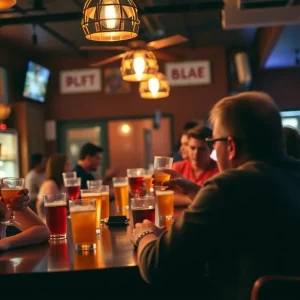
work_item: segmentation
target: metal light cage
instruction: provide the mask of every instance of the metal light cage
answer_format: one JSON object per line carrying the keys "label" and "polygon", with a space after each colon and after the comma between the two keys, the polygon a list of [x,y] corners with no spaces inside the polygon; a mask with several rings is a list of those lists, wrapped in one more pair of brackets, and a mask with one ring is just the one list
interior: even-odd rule
{"label": "metal light cage", "polygon": [[[81,24],[86,38],[95,41],[120,41],[134,38],[138,35],[140,20],[139,22],[137,8],[133,0],[86,0],[83,11],[83,16]],[[112,16],[106,16],[110,14]]]}
{"label": "metal light cage", "polygon": [[16,0],[4,0],[0,1],[0,10],[3,10],[8,9],[15,5],[16,4]]}
{"label": "metal light cage", "polygon": [[[170,88],[169,83],[165,75],[161,73],[157,73],[156,75],[148,80],[140,82],[139,91],[141,98],[148,99],[156,99],[165,98],[169,96],[170,92]],[[150,89],[150,80],[155,80],[159,81],[157,82],[159,86],[157,93],[154,95],[152,91]]]}
{"label": "metal light cage", "polygon": [[[125,81],[137,82],[149,79],[149,78],[154,77],[156,73],[157,73],[159,68],[157,60],[153,52],[152,51],[140,50],[132,50],[134,51],[130,51],[126,52],[122,60],[121,66],[121,70],[122,76]],[[141,78],[137,78],[136,71],[134,67],[134,60],[137,58],[143,58],[145,65]]]}

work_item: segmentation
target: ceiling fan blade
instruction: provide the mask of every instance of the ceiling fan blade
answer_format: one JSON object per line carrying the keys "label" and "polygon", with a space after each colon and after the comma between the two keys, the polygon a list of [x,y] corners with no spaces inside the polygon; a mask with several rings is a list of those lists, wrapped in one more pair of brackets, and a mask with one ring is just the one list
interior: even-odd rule
{"label": "ceiling fan blade", "polygon": [[105,65],[123,58],[123,56],[126,54],[124,53],[114,56],[111,57],[94,63],[89,64],[93,67],[97,67]]}
{"label": "ceiling fan blade", "polygon": [[155,49],[154,53],[157,59],[169,61],[175,61],[173,62],[179,61],[183,61],[185,57],[183,56],[185,55],[173,54],[163,51],[156,51]]}
{"label": "ceiling fan blade", "polygon": [[125,46],[83,46],[79,48],[81,49],[79,50],[86,51],[94,51],[109,50],[124,51],[128,51],[129,49],[129,47]]}
{"label": "ceiling fan blade", "polygon": [[148,49],[149,48],[156,49],[160,49],[172,46],[178,44],[183,43],[188,41],[188,38],[185,37],[181,35],[176,35],[169,37],[154,41],[150,42],[146,45]]}

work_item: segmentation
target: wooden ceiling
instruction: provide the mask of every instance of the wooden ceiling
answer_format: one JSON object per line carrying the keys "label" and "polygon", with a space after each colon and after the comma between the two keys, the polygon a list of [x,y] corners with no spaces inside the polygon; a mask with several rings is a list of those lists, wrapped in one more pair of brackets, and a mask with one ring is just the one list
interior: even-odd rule
{"label": "wooden ceiling", "polygon": [[[253,44],[256,32],[256,28],[228,30],[223,30],[221,23],[221,12],[222,2],[218,0],[211,0],[204,2],[200,0],[137,0],[136,3],[140,10],[144,12],[140,17],[141,23],[141,27],[138,39],[149,41],[176,34],[180,34],[189,38],[189,46],[193,48],[208,46],[224,46],[227,48],[250,48]],[[70,13],[74,15],[81,13],[84,0],[46,0],[42,1],[24,0],[17,0],[17,4],[13,9],[0,13],[0,38],[2,42],[6,42],[15,47],[21,48],[33,55],[44,55],[56,56],[67,55],[81,55],[79,48],[82,46],[94,45],[95,43],[85,39],[80,23],[80,18],[71,20],[67,18],[54,23],[54,19],[49,22],[40,22],[46,14],[51,19],[51,15]],[[23,20],[27,23],[26,17],[35,16],[36,21],[27,24],[18,24],[18,20]],[[36,4],[42,4],[44,10],[35,10],[33,1]],[[36,33],[36,39],[32,36]],[[12,19],[14,18],[24,18],[22,19]]]}

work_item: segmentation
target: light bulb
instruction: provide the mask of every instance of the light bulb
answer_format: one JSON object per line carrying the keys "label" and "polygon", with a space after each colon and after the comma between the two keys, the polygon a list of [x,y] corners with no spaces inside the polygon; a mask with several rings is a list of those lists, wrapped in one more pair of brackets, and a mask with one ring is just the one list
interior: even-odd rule
{"label": "light bulb", "polygon": [[135,57],[133,61],[133,66],[135,73],[135,75],[138,81],[140,81],[141,80],[143,76],[143,72],[144,72],[146,66],[145,61],[143,57]]}
{"label": "light bulb", "polygon": [[120,17],[119,12],[116,8],[116,3],[113,2],[115,1],[103,1],[103,4],[100,15],[101,23],[102,25],[108,29],[118,29],[118,28],[120,24]]}
{"label": "light bulb", "polygon": [[156,97],[158,94],[159,88],[160,86],[159,81],[158,79],[154,77],[155,78],[150,78],[148,82],[148,86],[151,93],[153,97]]}

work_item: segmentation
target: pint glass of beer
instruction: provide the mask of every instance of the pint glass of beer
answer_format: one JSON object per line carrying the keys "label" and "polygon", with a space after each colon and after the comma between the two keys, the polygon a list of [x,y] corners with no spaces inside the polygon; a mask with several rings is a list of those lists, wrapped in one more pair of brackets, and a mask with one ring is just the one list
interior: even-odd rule
{"label": "pint glass of beer", "polygon": [[88,250],[94,250],[96,247],[97,236],[96,231],[96,200],[70,200],[69,204],[71,216],[71,221],[73,240],[75,246],[75,250],[83,251]]}
{"label": "pint glass of beer", "polygon": [[142,223],[145,219],[149,220],[153,223],[155,223],[155,200],[154,196],[143,196],[145,197],[137,198],[132,198],[131,201],[131,207],[133,220],[134,224],[138,223]]}
{"label": "pint glass of beer", "polygon": [[66,189],[67,197],[68,195],[69,200],[73,200],[78,199],[80,195],[81,179],[82,178],[65,178],[64,181],[64,185]]}
{"label": "pint glass of beer", "polygon": [[101,189],[99,188],[97,189],[85,189],[81,190],[81,198],[84,203],[88,200],[96,200],[96,224],[97,232],[101,231],[100,230],[101,224],[101,212],[102,208],[101,193]]}
{"label": "pint glass of beer", "polygon": [[67,201],[65,193],[60,193],[58,194],[45,194],[43,195],[45,215],[46,219],[46,223],[50,231],[50,235],[51,239],[55,240],[60,239],[65,239],[67,231]]}
{"label": "pint glass of beer", "polygon": [[161,185],[164,181],[168,181],[170,179],[170,175],[164,172],[163,173],[163,169],[170,169],[172,168],[173,158],[171,157],[159,156],[155,156],[154,159],[154,179],[155,183],[154,188],[156,190],[164,190],[167,188]]}
{"label": "pint glass of beer", "polygon": [[102,185],[101,190],[101,223],[107,222],[108,220],[110,211],[109,206],[109,185]]}
{"label": "pint glass of beer", "polygon": [[157,190],[156,193],[156,198],[157,202],[158,212],[160,219],[172,219],[174,212],[174,191],[169,190],[161,191]]}
{"label": "pint glass of beer", "polygon": [[113,185],[115,200],[117,211],[119,213],[129,208],[129,193],[128,178],[126,177],[114,177],[113,180]]}
{"label": "pint glass of beer", "polygon": [[88,179],[87,184],[88,189],[100,189],[102,185],[102,180],[89,180]]}

